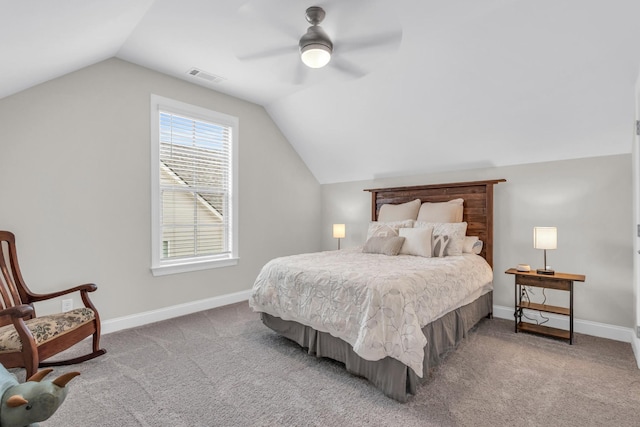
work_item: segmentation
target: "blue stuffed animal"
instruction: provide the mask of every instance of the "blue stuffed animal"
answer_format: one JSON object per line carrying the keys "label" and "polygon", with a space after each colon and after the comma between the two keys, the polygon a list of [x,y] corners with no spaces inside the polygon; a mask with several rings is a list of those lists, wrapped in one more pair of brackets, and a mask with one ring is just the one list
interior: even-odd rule
{"label": "blue stuffed animal", "polygon": [[10,373],[0,363],[0,427],[38,427],[38,422],[46,420],[58,409],[65,399],[68,392],[66,384],[80,373],[72,372],[63,375],[52,381],[42,381],[53,369],[45,369],[36,373],[24,383],[19,383],[16,377]]}

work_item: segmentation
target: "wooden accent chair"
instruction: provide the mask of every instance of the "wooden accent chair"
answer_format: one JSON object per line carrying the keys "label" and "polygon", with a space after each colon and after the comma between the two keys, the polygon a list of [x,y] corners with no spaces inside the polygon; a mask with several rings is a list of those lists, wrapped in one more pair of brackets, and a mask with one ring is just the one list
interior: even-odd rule
{"label": "wooden accent chair", "polygon": [[[86,284],[65,290],[48,294],[36,294],[30,291],[23,279],[18,263],[14,234],[8,231],[0,231],[0,269],[2,273],[0,279],[0,362],[7,368],[26,367],[26,378],[31,377],[39,367],[75,364],[91,359],[106,353],[106,349],[100,349],[100,321],[98,312],[90,300],[88,293],[97,290],[96,284]],[[75,292],[79,292],[85,307],[79,308],[63,313],[41,316],[36,316],[34,303],[66,295]],[[71,347],[93,334],[93,351],[86,355],[70,359],[47,362],[42,361]]]}

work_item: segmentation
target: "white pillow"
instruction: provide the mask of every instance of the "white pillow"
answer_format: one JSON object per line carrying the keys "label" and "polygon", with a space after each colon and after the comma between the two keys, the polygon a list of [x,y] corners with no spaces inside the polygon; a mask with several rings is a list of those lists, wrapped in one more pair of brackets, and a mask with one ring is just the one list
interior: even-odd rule
{"label": "white pillow", "polygon": [[421,205],[417,217],[417,221],[421,221],[439,223],[451,223],[462,222],[463,218],[463,205],[464,201],[462,198],[458,198],[445,202],[426,202]]}
{"label": "white pillow", "polygon": [[467,222],[449,223],[415,222],[414,228],[429,227],[433,227],[433,236],[445,235],[449,236],[450,240],[446,249],[445,255],[451,256],[462,255],[462,253],[467,226]]}
{"label": "white pillow", "polygon": [[404,242],[400,250],[400,254],[412,255],[426,257],[432,257],[432,234],[433,228],[427,227],[417,229],[415,228],[399,228],[399,236],[405,238]]}
{"label": "white pillow", "polygon": [[378,221],[382,222],[386,222],[408,220],[416,220],[421,203],[420,199],[415,199],[415,200],[401,204],[383,204],[380,208],[378,215]]}
{"label": "white pillow", "polygon": [[412,220],[406,220],[404,221],[383,222],[377,221],[379,222],[372,221],[369,225],[367,235],[367,240],[373,237],[382,237],[397,236],[399,235],[398,230],[401,228],[412,228],[414,221]]}
{"label": "white pillow", "polygon": [[473,253],[473,245],[479,240],[479,236],[465,236],[463,246],[463,253]]}
{"label": "white pillow", "polygon": [[465,236],[463,246],[463,253],[469,253],[480,254],[482,250],[483,243],[478,236]]}

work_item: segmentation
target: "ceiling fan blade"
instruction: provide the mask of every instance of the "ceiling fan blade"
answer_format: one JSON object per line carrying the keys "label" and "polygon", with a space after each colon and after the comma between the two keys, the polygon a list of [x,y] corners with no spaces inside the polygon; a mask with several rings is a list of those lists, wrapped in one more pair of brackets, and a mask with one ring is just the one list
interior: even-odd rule
{"label": "ceiling fan blade", "polygon": [[252,53],[241,55],[237,55],[237,58],[243,61],[250,60],[256,60],[285,55],[291,54],[295,54],[299,51],[297,45],[293,45],[289,46],[284,46],[267,49],[260,51]]}
{"label": "ceiling fan blade", "polygon": [[303,84],[306,80],[308,76],[309,68],[303,64],[300,58],[297,58],[298,65],[295,68],[295,72],[293,80],[294,85],[299,85]]}
{"label": "ceiling fan blade", "polygon": [[354,63],[343,58],[338,55],[334,55],[330,61],[329,65],[338,70],[356,78],[362,77],[368,73],[367,71],[358,66]]}
{"label": "ceiling fan blade", "polygon": [[403,35],[401,31],[400,32],[384,33],[371,36],[346,39],[338,40],[335,44],[335,50],[341,52],[346,52],[363,49],[374,48],[386,45],[400,44]]}
{"label": "ceiling fan blade", "polygon": [[237,11],[236,18],[237,22],[234,27],[237,31],[236,36],[230,40],[237,57],[240,61],[249,60],[256,60],[295,53],[299,50],[298,41],[303,32],[304,24],[295,25],[290,19],[285,19],[286,15],[271,3],[260,0],[245,1]]}
{"label": "ceiling fan blade", "polygon": [[282,22],[275,24],[278,31],[279,31],[284,35],[292,40],[292,41],[297,42],[305,29],[304,25],[297,27],[288,23]]}
{"label": "ceiling fan blade", "polygon": [[[295,25],[298,21],[292,20],[291,13],[282,13],[291,9],[285,5],[274,5],[274,2],[269,2],[262,0],[251,0],[245,1],[243,5],[239,7],[237,14],[240,24],[250,27],[254,34],[259,33],[264,30],[278,33],[292,40],[297,40],[300,36],[301,29],[304,28],[304,24]],[[298,13],[303,23],[303,10]]]}

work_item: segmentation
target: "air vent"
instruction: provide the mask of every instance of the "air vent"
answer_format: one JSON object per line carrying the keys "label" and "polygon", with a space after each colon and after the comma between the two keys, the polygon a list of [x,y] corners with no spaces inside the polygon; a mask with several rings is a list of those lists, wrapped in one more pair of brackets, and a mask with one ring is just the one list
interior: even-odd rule
{"label": "air vent", "polygon": [[209,83],[219,83],[226,79],[225,78],[201,70],[197,68],[193,68],[186,72],[191,76],[196,78],[201,79]]}

